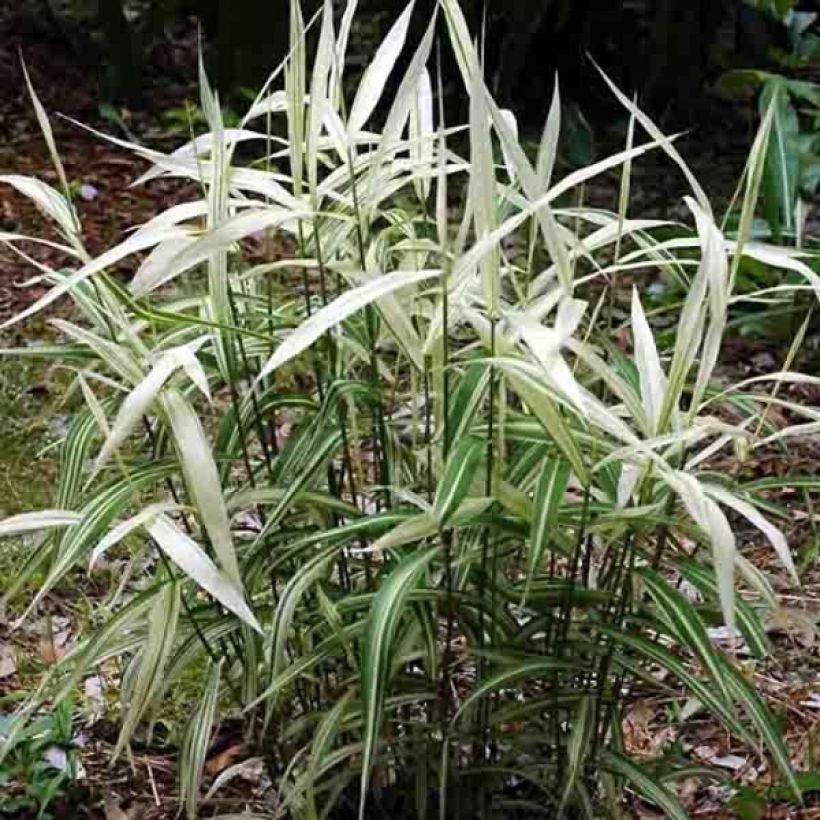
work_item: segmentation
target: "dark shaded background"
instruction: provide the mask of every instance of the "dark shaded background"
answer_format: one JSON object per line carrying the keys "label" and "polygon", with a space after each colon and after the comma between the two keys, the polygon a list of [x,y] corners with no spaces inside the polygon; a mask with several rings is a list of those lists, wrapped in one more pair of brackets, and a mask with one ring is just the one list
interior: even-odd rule
{"label": "dark shaded background", "polygon": [[[461,0],[473,32],[488,32],[484,40],[487,76],[499,101],[516,109],[522,119],[543,115],[555,72],[559,72],[566,99],[583,101],[586,117],[607,117],[611,103],[589,60],[590,55],[625,89],[637,91],[643,107],[670,125],[695,121],[709,115],[708,94],[715,77],[728,67],[766,67],[771,47],[786,47],[784,27],[740,0]],[[120,0],[19,0],[14,13],[19,25],[41,38],[50,38],[70,49],[77,63],[98,76],[102,98],[136,107],[145,102],[146,74],[159,70],[173,73],[174,61],[167,56],[168,45],[181,30],[201,27],[210,71],[225,98],[258,86],[287,49],[289,0],[145,0],[125,3]],[[366,52],[374,45],[406,3],[393,0],[359,0],[359,28],[353,31],[352,50]],[[417,33],[428,21],[436,0],[417,0],[412,22]],[[443,52],[445,77],[456,84],[452,55]],[[302,0],[308,17],[320,0]],[[345,0],[333,0],[340,14]],[[803,9],[813,9],[815,2],[801,3]]]}

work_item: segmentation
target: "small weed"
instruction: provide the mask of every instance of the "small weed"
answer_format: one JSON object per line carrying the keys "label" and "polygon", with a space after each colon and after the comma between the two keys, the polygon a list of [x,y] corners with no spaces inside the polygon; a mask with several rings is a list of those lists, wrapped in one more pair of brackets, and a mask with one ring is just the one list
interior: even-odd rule
{"label": "small weed", "polygon": [[[52,817],[51,809],[56,802],[70,794],[73,782],[77,779],[79,760],[77,750],[73,745],[72,718],[73,704],[71,700],[65,700],[57,705],[51,713],[39,717],[26,725],[17,737],[14,747],[0,762],[0,792],[3,796],[0,805],[2,816],[30,817],[45,820]],[[0,713],[0,741],[9,736],[15,728],[16,719]]]}

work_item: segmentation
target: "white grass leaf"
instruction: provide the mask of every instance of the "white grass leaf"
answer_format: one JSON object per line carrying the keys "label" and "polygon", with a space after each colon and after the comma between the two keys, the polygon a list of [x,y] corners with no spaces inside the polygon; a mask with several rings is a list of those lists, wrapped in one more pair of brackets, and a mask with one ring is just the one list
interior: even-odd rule
{"label": "white grass leaf", "polygon": [[643,468],[623,462],[617,485],[617,492],[616,505],[618,509],[623,509],[631,498],[636,485],[637,481],[641,474]]}
{"label": "white grass leaf", "polygon": [[75,236],[76,230],[73,210],[63,195],[47,184],[36,178],[14,174],[0,175],[0,183],[5,183],[13,187],[22,194],[32,200],[47,216],[56,221],[65,236],[71,239]]}
{"label": "white grass leaf", "polygon": [[427,200],[430,190],[431,178],[426,172],[432,173],[432,166],[434,151],[434,141],[433,104],[432,87],[429,73],[425,67],[420,74],[417,85],[415,103],[411,111],[410,122],[410,155],[422,175],[414,176],[414,186],[419,200]]}
{"label": "white grass leaf", "polygon": [[[164,210],[154,216],[136,230],[135,235],[145,232],[149,233],[155,230],[175,226],[182,222],[202,217],[207,213],[208,203],[204,198],[195,201],[179,203]],[[240,208],[249,204],[236,200],[230,200],[229,205],[233,208]]]}
{"label": "white grass leaf", "polygon": [[[496,181],[490,130],[490,122],[483,80],[479,72],[474,72],[469,88],[470,104],[469,112],[470,124],[470,186],[476,241],[480,242],[490,235],[496,224]],[[497,312],[499,295],[499,262],[497,245],[488,248],[479,263],[483,296],[493,313]]]}
{"label": "white grass leaf", "polygon": [[804,277],[811,286],[817,298],[820,299],[820,277],[806,264],[792,254],[786,249],[770,245],[751,242],[745,242],[742,247],[742,255],[747,256],[770,266],[795,272]]}
{"label": "white grass leaf", "polygon": [[175,237],[156,245],[140,265],[131,281],[130,288],[136,293],[147,293],[152,287],[152,282],[163,281],[167,271],[171,268],[172,262],[185,250],[197,241],[197,237],[191,235]]}
{"label": "white grass leaf", "polygon": [[558,141],[560,133],[561,115],[561,105],[558,78],[556,74],[552,100],[543,131],[538,153],[536,167],[536,172],[539,184],[543,190],[548,189],[550,185],[556,158]]}
{"label": "white grass leaf", "polygon": [[390,74],[404,45],[415,1],[411,1],[393,25],[379,47],[372,61],[368,66],[360,83],[351,108],[348,125],[348,133],[355,133],[361,130],[378,104]]}
{"label": "white grass leaf", "polygon": [[309,189],[311,196],[315,198],[318,184],[318,153],[322,127],[325,117],[325,110],[328,106],[328,88],[329,74],[333,58],[335,39],[333,29],[333,10],[330,0],[325,0],[323,7],[322,25],[311,77],[310,102],[306,140],[306,158],[308,173]]}
{"label": "white grass leaf", "polygon": [[258,621],[246,603],[241,589],[236,582],[220,571],[196,542],[178,528],[170,518],[160,514],[147,527],[148,532],[170,559],[189,577],[229,610],[254,629],[261,632]]}
{"label": "white grass leaf", "polygon": [[79,513],[63,510],[52,509],[18,514],[0,521],[0,537],[5,537],[34,532],[55,527],[72,526],[80,522],[83,518]]}
{"label": "white grass leaf", "polygon": [[257,102],[249,109],[245,116],[245,120],[248,121],[270,113],[271,114],[281,113],[287,110],[287,96],[284,90],[279,90]]}
{"label": "white grass leaf", "polygon": [[482,259],[505,238],[531,217],[568,191],[587,180],[623,163],[627,158],[636,157],[657,147],[658,143],[648,143],[626,151],[622,151],[593,164],[569,174],[542,196],[517,213],[509,217],[490,233],[472,245],[469,250],[460,257],[454,266],[451,278],[455,290],[463,291],[472,272]]}
{"label": "white grass leaf", "polygon": [[450,39],[465,86],[469,88],[471,76],[479,70],[478,59],[473,46],[471,35],[462,10],[457,0],[441,0],[450,34]]}
{"label": "white grass leaf", "polygon": [[387,274],[348,291],[315,313],[290,334],[265,364],[256,381],[260,380],[309,347],[332,327],[344,321],[358,311],[382,297],[399,289],[441,275],[441,270],[424,270],[422,271],[400,271]]}
{"label": "white grass leaf", "polygon": [[[714,246],[708,237],[702,237],[701,259],[697,273],[691,283],[679,318],[673,354],[669,369],[669,378],[665,401],[661,415],[660,426],[664,426],[671,413],[679,407],[681,395],[684,389],[689,372],[693,365],[703,337],[703,330],[706,318],[706,297],[711,268],[725,265],[725,260],[721,261],[721,249]],[[691,207],[696,207],[693,201],[687,200]]]}
{"label": "white grass leaf", "polygon": [[415,96],[419,77],[427,62],[433,41],[437,11],[436,7],[426,31],[407,68],[389,110],[375,156],[371,162],[367,190],[369,200],[367,204],[370,210],[375,211],[376,205],[390,192],[385,187],[382,167],[389,156],[402,144],[401,139]]}
{"label": "white grass leaf", "polygon": [[178,252],[173,255],[162,253],[162,264],[155,263],[140,269],[129,285],[131,292],[138,296],[143,296],[163,285],[194,266],[207,260],[214,254],[227,251],[235,242],[251,234],[309,215],[307,211],[300,214],[277,206],[269,206],[248,211],[229,218],[194,241],[186,234],[177,233],[168,238],[177,242]]}
{"label": "white grass leaf", "polygon": [[30,242],[52,248],[59,251],[64,254],[76,258],[82,258],[83,255],[74,248],[52,241],[38,237],[8,232],[0,232],[0,241],[20,252],[13,244],[17,242]]}
{"label": "white grass leaf", "polygon": [[160,231],[135,234],[81,267],[27,308],[0,324],[0,331],[42,310],[90,276],[114,265],[131,254],[144,250],[155,245],[164,240],[188,235],[183,228],[169,228]]}
{"label": "white grass leaf", "polygon": [[[179,159],[199,157],[209,153],[214,147],[215,135],[211,132],[199,135],[172,152],[170,156]],[[222,133],[225,146],[232,146],[242,142],[253,140],[265,140],[267,135],[245,129],[237,128],[225,128]],[[143,184],[163,174],[165,170],[160,166],[155,165],[135,180],[132,184],[136,186]]]}
{"label": "white grass leaf", "polygon": [[185,805],[187,820],[197,820],[201,783],[217,710],[222,672],[222,661],[216,663],[212,662],[204,690],[200,696],[186,726],[179,752],[178,761],[180,790],[179,799],[180,803]]}
{"label": "white grass leaf", "polygon": [[159,502],[150,505],[141,510],[137,514],[118,524],[113,528],[101,539],[92,552],[89,562],[89,572],[93,569],[94,565],[107,550],[114,546],[136,529],[148,524],[159,515],[180,509],[179,505],[171,502]]}
{"label": "white grass leaf", "polygon": [[652,139],[658,142],[662,149],[678,166],[684,174],[700,207],[711,216],[712,212],[708,198],[692,172],[677,150],[673,146],[671,138],[664,135],[651,119],[614,84],[600,67],[596,65],[597,69],[612,92],[620,102],[643,127]]}
{"label": "white grass leaf", "polygon": [[334,101],[334,110],[336,106],[336,94],[340,97],[344,91],[342,84],[349,37],[357,8],[359,0],[347,0],[345,8],[340,21],[338,34],[335,47],[335,56],[330,84],[331,94]]}
{"label": "white grass leaf", "polygon": [[[65,195],[70,190],[64,168],[57,149],[49,119],[33,87],[24,61],[20,61],[25,81],[40,128],[46,142],[50,156],[62,188]],[[75,225],[77,224],[75,215]]]}
{"label": "white grass leaf", "polygon": [[[69,117],[65,117],[66,120],[106,141],[126,149],[162,168],[170,174],[195,180],[200,183],[212,184],[225,176],[225,168],[212,161],[193,157],[168,155],[112,136],[99,131]],[[238,166],[230,169],[230,186],[233,191],[247,190],[258,193],[285,207],[298,208],[301,204],[299,199],[288,192],[277,180],[277,175],[257,169]],[[302,156],[297,152],[293,152],[297,156]],[[221,145],[217,140],[214,145]]]}
{"label": "white grass leaf", "polygon": [[734,535],[725,516],[715,501],[708,497],[704,488],[696,478],[681,471],[676,471],[664,475],[666,481],[676,491],[690,516],[710,539],[713,549],[713,559],[718,585],[720,602],[725,624],[732,631],[735,625],[734,608],[735,593],[734,586],[734,578],[736,547]]}
{"label": "white grass leaf", "polygon": [[632,327],[634,339],[634,353],[640,381],[642,399],[645,412],[651,426],[650,434],[659,433],[658,424],[666,390],[666,379],[660,361],[652,332],[642,307],[637,289],[633,286],[632,303]]}
{"label": "white grass leaf", "polygon": [[240,584],[240,575],[230,527],[229,519],[224,500],[219,476],[207,437],[200,421],[190,404],[179,392],[169,389],[159,398],[168,419],[179,454],[187,487],[222,568],[236,585]]}
{"label": "white grass leaf", "polygon": [[181,346],[168,351],[166,355],[174,360],[184,372],[188,378],[210,402],[211,396],[207,375],[195,352],[207,340],[201,339],[196,342]]}
{"label": "white grass leaf", "polygon": [[[191,379],[206,396],[210,396],[206,377],[191,345],[170,350],[163,354],[145,378],[140,381],[124,400],[95,464],[95,471],[99,470],[122,444],[149,409],[168,380],[178,368],[183,367]],[[195,346],[201,345],[204,340],[200,340]]]}
{"label": "white grass leaf", "polygon": [[[702,484],[706,493],[720,503],[732,509],[745,518],[763,534],[771,543],[784,567],[789,573],[795,583],[799,585],[799,580],[790,549],[783,533],[761,514],[755,506],[721,487],[710,484]],[[786,478],[785,483],[789,483]]]}
{"label": "white grass leaf", "polygon": [[124,442],[134,427],[146,413],[165,383],[176,368],[177,364],[172,358],[166,356],[161,359],[141,382],[130,392],[121,405],[110,432],[95,463],[95,472],[102,468],[111,456]]}
{"label": "white grass leaf", "polygon": [[[498,112],[506,124],[507,128],[515,141],[518,142],[518,127],[517,120],[514,113],[510,110],[506,109],[502,109]],[[502,142],[502,153],[506,170],[512,183],[516,182],[516,166],[513,159],[510,155],[506,143]]]}

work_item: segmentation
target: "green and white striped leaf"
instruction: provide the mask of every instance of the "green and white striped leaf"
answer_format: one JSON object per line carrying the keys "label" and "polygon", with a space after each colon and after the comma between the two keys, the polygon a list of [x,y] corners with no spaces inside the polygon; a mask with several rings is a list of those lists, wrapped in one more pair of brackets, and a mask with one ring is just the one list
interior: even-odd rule
{"label": "green and white striped leaf", "polygon": [[139,654],[132,660],[131,665],[136,667],[136,676],[130,688],[123,681],[123,691],[126,697],[124,705],[125,713],[120,733],[113,754],[115,760],[128,743],[136,727],[150,706],[155,695],[163,687],[163,673],[172,651],[175,639],[180,605],[180,591],[177,583],[170,583],[165,585],[157,595],[148,616],[146,639]]}
{"label": "green and white striped leaf", "polygon": [[203,770],[207,755],[217,707],[222,667],[221,663],[212,663],[203,693],[187,724],[180,749],[179,758],[179,801],[185,805],[187,820],[196,820],[198,813],[198,803]]}
{"label": "green and white striped leaf", "polygon": [[308,589],[326,575],[329,563],[338,553],[337,545],[331,544],[311,559],[304,562],[283,589],[274,616],[271,631],[272,656],[271,661],[273,677],[280,673],[286,661],[287,642],[290,638],[291,625],[298,606]]}
{"label": "green and white striped leaf", "polygon": [[765,117],[770,106],[772,110],[772,125],[765,160],[765,166],[762,183],[766,216],[777,242],[781,241],[782,231],[794,232],[794,212],[797,201],[801,159],[798,138],[800,130],[797,112],[791,102],[785,81],[779,77],[766,83],[760,95],[759,106],[761,117]]}
{"label": "green and white striped leaf", "polygon": [[548,545],[554,536],[560,507],[563,502],[570,476],[570,466],[564,459],[554,458],[545,462],[537,483],[533,503],[533,518],[530,531],[527,582],[522,602],[526,601],[529,588],[535,575],[539,570]]}
{"label": "green and white striped leaf", "polygon": [[[659,642],[640,635],[637,631],[609,628],[604,625],[598,628],[615,643],[622,644],[666,670],[685,686],[689,693],[708,708],[710,712],[718,717],[727,729],[746,742],[754,743],[753,736],[747,731],[735,712],[730,695],[702,680],[692,673],[682,661],[676,657]],[[613,658],[614,662],[628,670],[631,663],[627,663],[628,653],[616,654]]]}
{"label": "green and white striped leaf", "polygon": [[77,413],[72,420],[68,433],[61,446],[60,453],[59,481],[56,502],[59,507],[63,509],[77,505],[81,497],[82,485],[82,477],[90,457],[92,445],[100,430],[95,414],[90,410],[85,412]]}
{"label": "green and white striped leaf", "polygon": [[456,443],[449,455],[440,481],[438,485],[434,502],[434,509],[439,528],[443,527],[462,503],[469,492],[487,448],[487,442],[478,436],[468,435]]}
{"label": "green and white striped leaf", "polygon": [[589,746],[592,734],[595,730],[593,701],[591,697],[587,696],[581,698],[577,712],[574,716],[572,732],[569,739],[566,752],[568,767],[566,774],[566,782],[558,810],[558,818],[564,817],[565,810],[577,785],[588,755]]}
{"label": "green and white striped leaf", "polygon": [[[111,484],[97,494],[79,511],[80,519],[63,533],[55,550],[46,577],[39,585],[35,596],[19,620],[25,619],[44,597],[64,576],[69,569],[76,564],[96,539],[102,536],[133,499],[135,492],[155,484],[172,474],[174,468],[166,461],[147,465],[134,470],[126,477]],[[5,593],[3,601],[13,596],[19,588],[17,579]]]}
{"label": "green and white striped leaf", "polygon": [[744,708],[752,723],[774,759],[780,772],[786,779],[789,789],[798,801],[802,801],[802,794],[791,763],[791,756],[784,741],[782,730],[777,724],[773,716],[755,690],[739,671],[732,667],[728,662],[724,662],[725,674],[728,687]]}
{"label": "green and white striped leaf", "polygon": [[566,660],[547,657],[534,659],[529,658],[523,659],[515,657],[511,666],[488,677],[477,686],[464,701],[454,715],[453,724],[458,720],[484,697],[491,692],[503,689],[508,685],[514,684],[522,680],[543,678],[556,671],[584,672],[586,665],[581,661]]}
{"label": "green and white striped leaf", "polygon": [[639,571],[640,575],[661,615],[684,645],[697,656],[709,673],[714,683],[728,699],[728,692],[722,671],[720,659],[709,637],[704,624],[692,603],[663,579],[659,574],[646,568]]}
{"label": "green and white striped leaf", "polygon": [[[742,598],[738,598],[736,605],[737,626],[747,643],[750,651],[756,658],[762,659],[768,656],[771,648],[766,633],[762,617]],[[705,599],[713,598],[718,601],[718,587],[712,574],[706,569],[693,561],[686,561],[679,566],[680,571],[689,582],[698,588]]]}
{"label": "green and white striped leaf", "polygon": [[450,441],[458,441],[467,434],[473,423],[475,417],[485,399],[490,381],[491,370],[481,364],[473,364],[468,367],[449,403],[449,415],[447,429],[448,440],[447,445],[448,450]]}
{"label": "green and white striped leaf", "polygon": [[608,750],[603,756],[603,763],[612,773],[621,777],[628,781],[640,796],[661,809],[669,820],[688,820],[689,815],[672,792],[660,781],[655,779],[630,759],[624,756]]}
{"label": "green and white striped leaf", "polygon": [[319,816],[316,807],[316,789],[319,779],[318,775],[333,748],[334,743],[342,728],[342,724],[354,693],[354,690],[348,690],[327,713],[317,730],[311,747],[310,761],[307,769],[306,776],[308,784],[306,791],[306,801],[308,805],[309,816]]}

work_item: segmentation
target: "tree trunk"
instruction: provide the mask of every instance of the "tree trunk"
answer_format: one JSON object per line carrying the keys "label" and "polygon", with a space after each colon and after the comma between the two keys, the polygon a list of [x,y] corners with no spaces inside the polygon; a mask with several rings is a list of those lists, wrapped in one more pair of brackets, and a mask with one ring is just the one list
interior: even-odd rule
{"label": "tree trunk", "polygon": [[677,122],[688,123],[696,116],[697,105],[701,98],[708,67],[708,59],[724,10],[723,4],[710,0],[656,0],[653,30],[654,47],[649,60],[648,79],[644,87],[643,104],[658,116],[665,116]]}
{"label": "tree trunk", "polygon": [[209,74],[224,96],[232,94],[242,87],[257,89],[287,53],[289,33],[289,0],[200,0],[195,5],[197,15],[202,23],[208,48],[208,62]]}
{"label": "tree trunk", "polygon": [[112,98],[134,103],[138,99],[141,88],[141,69],[139,56],[130,26],[126,18],[120,0],[99,0],[98,15],[104,38],[107,64],[105,92]]}

